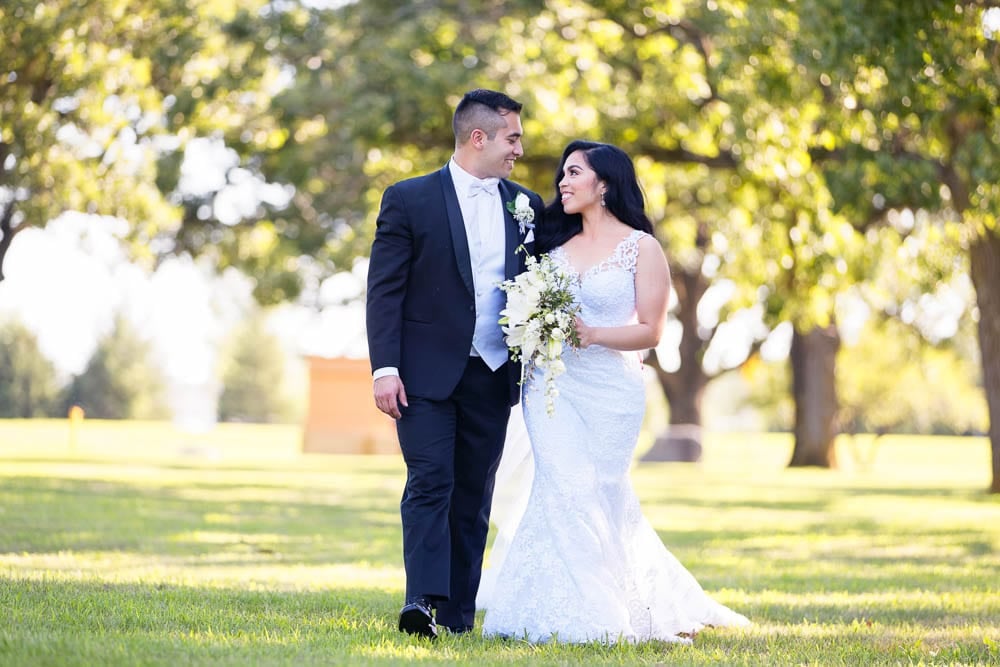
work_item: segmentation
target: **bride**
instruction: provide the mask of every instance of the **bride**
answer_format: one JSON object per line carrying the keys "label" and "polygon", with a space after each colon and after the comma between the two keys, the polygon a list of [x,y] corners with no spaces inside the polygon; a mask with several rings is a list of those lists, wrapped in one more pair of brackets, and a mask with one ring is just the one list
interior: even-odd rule
{"label": "bride", "polygon": [[[659,343],[671,282],[666,260],[644,211],[644,202],[631,159],[617,146],[575,140],[565,149],[556,178],[557,196],[536,231],[538,248],[571,274],[580,311],[577,326],[581,348],[564,353],[566,371],[556,379],[558,389],[554,415],[547,414],[542,373],[537,373],[525,383],[522,402],[534,473],[526,506],[514,502],[513,516],[501,529],[479,597],[486,608],[483,635],[523,638],[533,642],[639,641],[653,639],[684,642],[705,626],[746,625],[750,621],[709,598],[694,578],[666,548],[644,517],[629,479],[629,469],[644,413],[645,399],[639,352]],[[500,500],[507,484],[501,471],[497,487]],[[503,455],[508,460],[520,457],[514,447]],[[495,520],[504,521],[502,512],[494,512]],[[519,429],[510,429],[514,441]]]}

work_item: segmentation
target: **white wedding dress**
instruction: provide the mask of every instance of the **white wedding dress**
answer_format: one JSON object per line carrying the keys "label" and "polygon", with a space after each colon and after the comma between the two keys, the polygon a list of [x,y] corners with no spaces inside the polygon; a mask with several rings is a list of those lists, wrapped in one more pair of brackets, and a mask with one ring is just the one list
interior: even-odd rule
{"label": "white wedding dress", "polygon": [[[552,417],[547,413],[541,372],[524,384],[523,412],[535,470],[529,498],[512,537],[501,527],[503,555],[492,551],[479,603],[486,608],[483,635],[526,639],[533,642],[604,642],[656,640],[690,642],[687,637],[706,626],[745,625],[750,621],[709,598],[694,578],[666,548],[643,516],[628,475],[645,408],[645,391],[639,354],[592,346],[564,353],[566,371],[556,379],[559,392]],[[634,274],[642,232],[635,231],[621,242],[612,256],[574,280],[581,318],[591,326],[621,326],[635,321]],[[550,253],[554,260],[575,275],[562,247]],[[503,455],[525,466],[516,447]],[[494,512],[494,518],[519,517],[516,499],[513,513]],[[505,476],[499,476],[497,499],[503,498]]]}

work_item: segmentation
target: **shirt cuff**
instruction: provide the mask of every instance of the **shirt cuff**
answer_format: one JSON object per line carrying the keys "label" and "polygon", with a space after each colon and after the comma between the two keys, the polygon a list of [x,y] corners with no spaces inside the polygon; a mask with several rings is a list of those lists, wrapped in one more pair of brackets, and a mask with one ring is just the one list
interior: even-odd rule
{"label": "shirt cuff", "polygon": [[381,367],[383,368],[376,369],[373,373],[373,381],[378,379],[382,377],[391,376],[399,376],[398,368],[394,367]]}

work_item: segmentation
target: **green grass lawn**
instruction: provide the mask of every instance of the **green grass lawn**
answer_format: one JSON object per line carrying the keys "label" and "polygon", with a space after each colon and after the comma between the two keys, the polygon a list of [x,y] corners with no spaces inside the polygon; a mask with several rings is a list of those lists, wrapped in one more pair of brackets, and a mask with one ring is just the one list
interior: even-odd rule
{"label": "green grass lawn", "polygon": [[842,471],[786,470],[791,438],[781,435],[709,435],[701,464],[642,464],[632,473],[647,516],[670,548],[715,598],[752,618],[751,629],[703,631],[691,647],[650,643],[628,646],[534,646],[519,642],[487,641],[477,636],[445,637],[433,644],[395,631],[403,584],[398,504],[404,473],[398,457],[302,456],[298,427],[225,425],[198,436],[156,424],[86,422],[73,440],[64,421],[0,421],[0,665],[392,665],[405,663],[490,665],[665,664],[819,665],[1000,664],[1000,498],[987,496],[989,444],[983,439],[895,437],[841,444]]}

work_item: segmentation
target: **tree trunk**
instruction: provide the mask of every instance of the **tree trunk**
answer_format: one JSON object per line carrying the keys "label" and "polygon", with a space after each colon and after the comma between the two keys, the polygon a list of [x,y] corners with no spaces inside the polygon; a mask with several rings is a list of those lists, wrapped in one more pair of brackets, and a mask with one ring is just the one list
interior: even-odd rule
{"label": "tree trunk", "polygon": [[11,224],[16,203],[12,200],[5,205],[0,210],[0,282],[4,280],[3,267],[7,252],[13,239],[14,231]]}
{"label": "tree trunk", "polygon": [[789,467],[814,466],[829,468],[836,467],[835,438],[837,433],[836,358],[840,345],[840,338],[835,323],[823,328],[817,327],[804,334],[795,329],[793,336],[790,354],[792,369],[792,391],[795,404],[794,448]]}
{"label": "tree trunk", "polygon": [[676,371],[664,371],[654,351],[650,357],[650,365],[655,369],[670,408],[669,429],[655,440],[653,447],[642,456],[641,461],[697,461],[701,459],[702,398],[709,379],[704,371],[701,362],[708,342],[700,337],[696,307],[709,286],[700,266],[690,269],[679,268],[673,272],[674,288],[678,295],[678,307],[677,316],[682,326],[682,336],[679,348],[680,366]]}
{"label": "tree trunk", "polygon": [[1000,234],[987,232],[973,243],[970,249],[970,264],[972,280],[975,287],[979,312],[978,333],[982,364],[984,390],[986,395],[989,417],[989,433],[992,455],[992,481],[989,491],[993,493],[1000,493]]}
{"label": "tree trunk", "polygon": [[701,409],[704,392],[708,379],[704,373],[683,373],[683,367],[676,372],[668,372],[663,370],[653,352],[649,363],[655,370],[670,408],[668,429],[656,439],[653,446],[640,458],[641,462],[657,462],[672,461],[695,462],[700,460],[702,451],[702,420]]}

